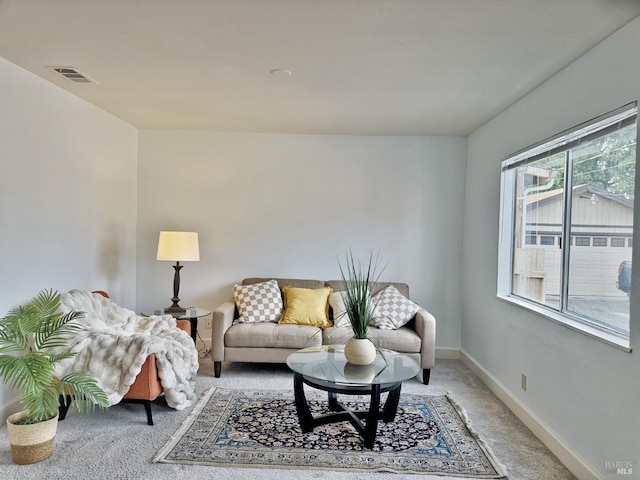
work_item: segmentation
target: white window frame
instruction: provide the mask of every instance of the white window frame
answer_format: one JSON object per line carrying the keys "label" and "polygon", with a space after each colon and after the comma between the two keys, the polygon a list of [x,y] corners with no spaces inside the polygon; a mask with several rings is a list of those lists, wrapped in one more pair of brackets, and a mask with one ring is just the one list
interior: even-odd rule
{"label": "white window frame", "polygon": [[[567,146],[584,137],[608,128],[614,128],[619,123],[637,116],[637,102],[633,102],[613,111],[593,119],[513,154],[503,160],[501,173],[500,214],[498,260],[497,294],[498,298],[543,316],[548,319],[562,324],[574,330],[593,337],[627,352],[631,351],[629,336],[601,328],[565,310],[556,310],[512,293],[513,271],[513,237],[515,218],[515,204],[514,200],[516,177],[504,173],[507,171],[530,162],[532,158],[544,153]],[[569,238],[568,231],[566,210],[571,208],[570,198],[564,203],[565,215],[563,222],[565,238]],[[562,267],[566,276],[567,261],[565,260]],[[638,163],[636,158],[636,173]],[[639,185],[636,180],[636,190]]]}

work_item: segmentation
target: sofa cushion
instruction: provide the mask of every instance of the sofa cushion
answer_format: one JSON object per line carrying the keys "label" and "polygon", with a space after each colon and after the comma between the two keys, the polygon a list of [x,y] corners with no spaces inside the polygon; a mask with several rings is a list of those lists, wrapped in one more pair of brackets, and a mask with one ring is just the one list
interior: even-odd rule
{"label": "sofa cushion", "polygon": [[230,327],[225,334],[225,347],[260,347],[279,348],[300,349],[313,346],[320,346],[322,342],[321,328],[309,326],[266,323],[239,323]]}
{"label": "sofa cushion", "polygon": [[396,329],[408,323],[415,315],[419,311],[420,307],[399,292],[393,285],[389,285],[373,297],[373,301],[375,305],[374,314],[370,325],[383,329]]}
{"label": "sofa cushion", "polygon": [[[410,298],[409,289],[408,284],[399,282],[375,282],[372,287],[371,294],[375,295],[388,286],[393,285],[401,294],[407,298]],[[341,291],[345,290],[345,282],[342,280],[330,280],[326,282],[326,285],[332,287],[334,292]]]}
{"label": "sofa cushion", "polygon": [[[391,350],[403,353],[420,353],[421,349],[421,338],[415,331],[407,327],[402,327],[395,330],[384,330],[371,326],[368,330],[368,336],[377,347]],[[330,345],[343,344],[353,336],[351,328],[332,327],[322,330],[323,344]]]}
{"label": "sofa cushion", "polygon": [[233,289],[234,299],[238,310],[239,316],[238,321],[242,323],[275,322],[279,319],[283,311],[283,303],[279,287],[276,280],[271,280],[249,285],[234,285]]}
{"label": "sofa cushion", "polygon": [[325,328],[332,325],[329,320],[328,311],[329,306],[328,302],[328,298],[332,291],[331,287],[324,287],[316,289],[301,288],[290,286],[284,286],[283,289],[285,310],[279,321],[280,324],[310,325]]}
{"label": "sofa cushion", "polygon": [[275,280],[278,284],[279,288],[281,289],[285,286],[291,286],[301,288],[313,288],[311,289],[326,287],[325,282],[320,280],[304,279],[298,279],[276,278],[272,277],[268,278],[252,277],[243,279],[242,284],[247,285],[264,282],[270,280]]}
{"label": "sofa cushion", "polygon": [[329,297],[329,306],[331,307],[333,316],[333,325],[337,327],[342,327],[351,328],[350,322],[348,317],[346,313],[345,300],[343,297],[344,292],[333,292]]}

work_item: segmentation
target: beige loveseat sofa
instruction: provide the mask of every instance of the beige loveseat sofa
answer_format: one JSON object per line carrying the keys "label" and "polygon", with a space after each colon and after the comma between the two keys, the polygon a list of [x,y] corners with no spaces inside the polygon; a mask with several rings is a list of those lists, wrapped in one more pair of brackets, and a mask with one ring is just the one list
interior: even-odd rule
{"label": "beige loveseat sofa", "polygon": [[[344,344],[352,335],[350,327],[331,327],[323,329],[315,326],[288,324],[280,324],[275,322],[239,323],[238,309],[233,298],[214,310],[212,324],[212,356],[215,376],[220,378],[222,362],[285,363],[290,354],[300,349],[319,345]],[[369,337],[378,347],[408,354],[417,360],[423,370],[423,383],[428,384],[431,370],[435,360],[435,318],[426,310],[421,307],[408,324],[396,329],[369,328]],[[344,291],[344,283],[340,281],[332,281],[297,279],[247,278],[242,281],[242,285],[252,285],[275,279],[281,291],[286,286],[309,289],[331,287],[334,292]],[[374,286],[372,296],[388,285],[393,285],[404,297],[409,298],[409,286],[403,283],[379,283]],[[333,312],[329,308],[329,319],[333,321]]]}

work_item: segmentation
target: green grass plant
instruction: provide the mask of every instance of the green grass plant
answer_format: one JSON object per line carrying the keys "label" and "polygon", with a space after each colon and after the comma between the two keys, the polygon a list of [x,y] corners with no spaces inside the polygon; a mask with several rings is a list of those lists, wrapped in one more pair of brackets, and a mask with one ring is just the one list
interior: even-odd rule
{"label": "green grass plant", "polygon": [[371,297],[373,288],[386,266],[379,270],[379,255],[374,256],[371,251],[367,263],[355,259],[350,248],[345,257],[345,264],[338,262],[341,275],[345,288],[343,295],[345,306],[345,311],[352,328],[354,338],[361,339],[367,338],[368,331],[375,308]]}

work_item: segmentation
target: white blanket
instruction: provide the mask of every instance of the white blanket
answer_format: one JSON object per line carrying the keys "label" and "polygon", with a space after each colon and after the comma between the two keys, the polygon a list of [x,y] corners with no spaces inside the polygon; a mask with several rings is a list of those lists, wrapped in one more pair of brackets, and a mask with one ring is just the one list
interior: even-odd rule
{"label": "white blanket", "polygon": [[55,351],[69,350],[77,353],[74,357],[60,362],[55,372],[59,377],[75,371],[83,371],[97,379],[99,385],[107,394],[110,406],[120,402],[133,383],[147,357],[155,353],[158,371],[167,404],[171,407],[180,410],[191,405],[196,397],[194,390],[198,367],[198,355],[191,337],[185,332],[177,327],[175,319],[169,315],[144,317],[119,306],[111,300],[100,295],[84,291],[72,290],[61,296],[61,309],[65,312],[73,310],[86,312],[77,322],[82,328],[69,339],[70,344]]}

